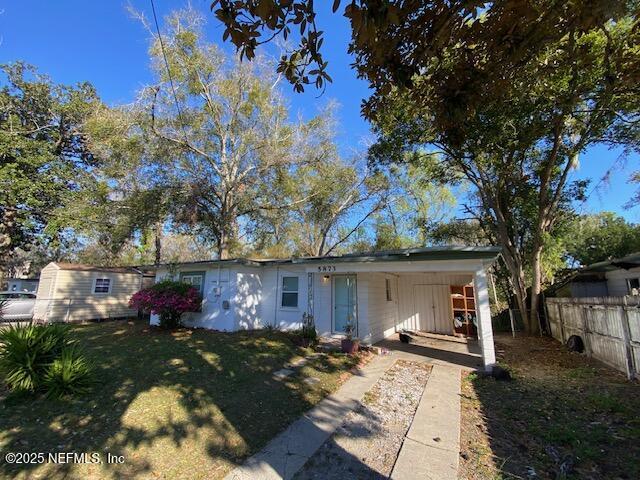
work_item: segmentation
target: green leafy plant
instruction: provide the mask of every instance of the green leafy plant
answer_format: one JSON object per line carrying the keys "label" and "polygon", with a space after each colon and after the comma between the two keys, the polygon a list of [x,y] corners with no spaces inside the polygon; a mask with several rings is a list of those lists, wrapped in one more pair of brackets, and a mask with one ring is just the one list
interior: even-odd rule
{"label": "green leafy plant", "polygon": [[316,330],[313,316],[305,312],[303,315],[303,325],[300,332],[300,336],[304,339],[310,344],[316,344],[318,336]]}
{"label": "green leafy plant", "polygon": [[87,393],[90,389],[94,381],[93,372],[93,367],[76,345],[71,345],[64,348],[61,352],[60,356],[53,361],[48,367],[43,378],[43,386],[48,397],[53,398],[61,398],[68,395],[77,395]]}
{"label": "green leafy plant", "polygon": [[0,373],[11,390],[15,392],[34,392],[39,388],[43,375],[48,367],[60,354],[64,346],[69,343],[67,338],[68,326],[61,324],[43,325],[29,324],[27,325],[11,325],[0,332]]}
{"label": "green leafy plant", "polygon": [[189,284],[170,280],[163,280],[149,288],[140,290],[133,295],[129,302],[130,307],[150,312],[154,314],[158,314],[160,318],[160,326],[167,329],[178,328],[181,324],[182,313],[200,311],[202,301],[202,297],[196,288]]}
{"label": "green leafy plant", "polygon": [[43,389],[54,396],[83,391],[88,385],[91,368],[78,349],[77,345],[68,337],[69,326],[64,324],[55,324],[41,325],[31,323],[27,325],[11,325],[0,331],[0,374],[11,391],[18,394],[34,393]]}

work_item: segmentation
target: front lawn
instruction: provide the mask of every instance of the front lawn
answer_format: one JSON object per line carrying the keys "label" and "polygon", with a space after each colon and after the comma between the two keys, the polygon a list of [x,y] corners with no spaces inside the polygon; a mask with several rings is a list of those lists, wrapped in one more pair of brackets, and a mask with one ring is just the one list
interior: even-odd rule
{"label": "front lawn", "polygon": [[508,478],[640,479],[640,416],[640,384],[626,380],[624,376],[583,355],[568,352],[560,343],[548,338],[525,338],[497,337],[496,342],[499,362],[510,369],[514,378],[513,382],[503,382],[470,374],[463,376],[462,395],[461,462],[461,478],[478,480]]}
{"label": "front lawn", "polygon": [[[0,476],[31,478],[220,478],[247,457],[261,448],[274,436],[339,385],[359,359],[340,355],[315,358],[300,371],[282,382],[272,378],[273,372],[308,352],[293,345],[285,334],[278,332],[242,332],[229,334],[202,330],[183,330],[171,333],[150,328],[146,324],[120,321],[73,327],[73,335],[79,339],[96,366],[99,383],[89,395],[66,401],[8,397],[2,391],[0,423],[0,450],[4,456],[7,452],[53,452],[100,453],[103,464],[50,464],[12,465],[0,459]],[[124,457],[124,463],[106,464],[107,453]],[[312,383],[303,381],[308,376],[317,377]]]}

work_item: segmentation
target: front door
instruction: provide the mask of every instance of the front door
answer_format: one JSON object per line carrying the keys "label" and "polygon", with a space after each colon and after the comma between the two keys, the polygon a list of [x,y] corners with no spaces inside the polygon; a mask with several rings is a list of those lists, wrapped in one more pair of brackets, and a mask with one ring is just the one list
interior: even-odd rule
{"label": "front door", "polygon": [[334,289],[333,296],[333,331],[336,333],[345,333],[345,327],[349,324],[353,325],[354,329],[352,333],[357,337],[357,307],[356,284],[356,275],[337,275],[333,277],[333,285]]}

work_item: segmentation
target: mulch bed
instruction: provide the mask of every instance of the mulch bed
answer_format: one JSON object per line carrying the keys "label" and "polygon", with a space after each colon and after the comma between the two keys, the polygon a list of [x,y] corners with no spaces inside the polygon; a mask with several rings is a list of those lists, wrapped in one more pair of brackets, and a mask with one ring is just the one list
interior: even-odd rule
{"label": "mulch bed", "polygon": [[299,479],[343,479],[347,478],[370,479],[389,478],[406,434],[411,424],[431,370],[431,366],[426,364],[399,360],[382,376],[365,396],[361,406],[347,415],[344,422],[316,453],[307,462],[294,478]]}

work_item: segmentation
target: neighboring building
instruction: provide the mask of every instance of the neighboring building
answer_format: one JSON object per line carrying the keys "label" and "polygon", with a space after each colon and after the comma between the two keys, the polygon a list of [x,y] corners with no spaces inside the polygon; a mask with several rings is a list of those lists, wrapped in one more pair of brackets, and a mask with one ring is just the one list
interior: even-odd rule
{"label": "neighboring building", "polygon": [[155,273],[148,271],[144,271],[131,267],[100,267],[77,264],[53,262],[42,269],[37,294],[36,305],[34,311],[34,320],[57,322],[77,322],[100,319],[119,318],[135,316],[138,312],[129,308],[128,303],[132,295],[142,288],[153,284]]}
{"label": "neighboring building", "polygon": [[38,278],[7,278],[6,281],[7,286],[6,290],[12,292],[25,292],[34,293],[37,291],[39,280]]}
{"label": "neighboring building", "polygon": [[620,297],[628,295],[640,295],[640,251],[618,259],[614,259],[596,263],[582,268],[576,273],[560,284],[554,287],[546,296],[579,298],[590,297]]}
{"label": "neighboring building", "polygon": [[[227,331],[272,326],[283,329],[300,328],[304,312],[313,315],[318,333],[324,336],[341,335],[348,321],[355,325],[357,337],[366,343],[374,343],[402,329],[419,330],[452,335],[461,329],[459,311],[477,327],[485,365],[492,365],[495,361],[485,268],[497,259],[500,249],[496,247],[434,247],[365,254],[354,254],[332,257],[313,257],[278,260],[259,260],[239,259],[185,263],[158,267],[156,279],[172,278],[193,284],[199,289],[204,298],[201,312],[184,314],[185,325]],[[156,325],[160,320],[153,314],[150,321]]]}

